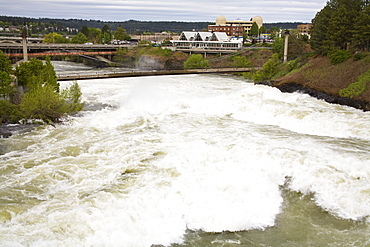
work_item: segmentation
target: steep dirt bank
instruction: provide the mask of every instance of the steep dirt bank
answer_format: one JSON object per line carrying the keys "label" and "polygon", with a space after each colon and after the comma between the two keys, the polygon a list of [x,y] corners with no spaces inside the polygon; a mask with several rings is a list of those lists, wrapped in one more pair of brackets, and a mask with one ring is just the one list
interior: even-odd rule
{"label": "steep dirt bank", "polygon": [[370,69],[370,60],[368,57],[364,59],[356,61],[352,58],[338,65],[332,65],[330,61],[327,57],[319,57],[315,58],[310,58],[307,64],[298,71],[283,77],[277,78],[272,85],[284,92],[292,92],[299,91],[310,95],[317,98],[326,100],[327,102],[345,105],[368,111],[370,110],[370,80],[367,84],[365,92],[358,96],[351,98],[340,97],[339,91],[348,87],[350,84],[358,81],[358,77],[362,75]]}

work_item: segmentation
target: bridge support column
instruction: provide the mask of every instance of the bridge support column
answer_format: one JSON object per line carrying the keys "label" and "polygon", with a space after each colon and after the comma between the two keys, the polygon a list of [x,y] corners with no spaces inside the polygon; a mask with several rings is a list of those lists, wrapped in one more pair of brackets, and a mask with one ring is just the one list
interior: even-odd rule
{"label": "bridge support column", "polygon": [[22,38],[23,54],[23,58],[24,62],[27,62],[28,60],[27,45],[27,41],[26,36],[27,38],[26,30],[23,30],[22,34]]}
{"label": "bridge support column", "polygon": [[290,32],[287,29],[285,32],[285,37],[284,52],[284,59],[283,61],[284,63],[287,62],[288,54],[288,41]]}

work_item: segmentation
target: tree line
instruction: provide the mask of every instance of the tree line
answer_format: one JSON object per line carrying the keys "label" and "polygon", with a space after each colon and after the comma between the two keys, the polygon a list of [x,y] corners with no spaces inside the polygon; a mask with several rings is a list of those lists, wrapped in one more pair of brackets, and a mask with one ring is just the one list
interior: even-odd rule
{"label": "tree line", "polygon": [[318,12],[313,20],[312,19],[311,38],[310,43],[312,47],[317,53],[325,55],[334,53],[339,50],[343,50],[356,49],[369,51],[370,47],[370,7],[369,0],[330,0],[322,10]]}
{"label": "tree line", "polygon": [[112,31],[108,25],[104,25],[102,29],[83,26],[80,32],[79,32],[70,39],[58,33],[54,32],[49,33],[44,36],[43,43],[64,43],[83,44],[89,42],[96,44],[110,44],[114,40],[131,40],[131,37],[128,35],[126,30],[119,26],[116,31]]}
{"label": "tree line", "polygon": [[[189,22],[167,21],[149,21],[129,20],[120,22],[116,22],[95,20],[71,19],[34,18],[24,17],[4,16],[0,16],[0,25],[17,26],[29,25],[33,27],[32,33],[40,33],[53,31],[69,33],[74,32],[73,34],[75,34],[85,26],[92,28],[97,28],[102,29],[106,24],[112,30],[116,30],[119,26],[126,30],[129,34],[136,35],[147,33],[152,33],[165,31],[168,32],[180,33],[183,31],[188,31],[195,30],[199,31],[207,29],[208,25],[215,23],[210,22]],[[301,22],[280,22],[278,23],[263,23],[267,30],[274,26],[284,29],[295,29],[300,24],[304,24]]]}
{"label": "tree line", "polygon": [[29,23],[40,23],[37,25],[48,25],[51,27],[57,27],[61,30],[62,26],[65,30],[67,27],[80,30],[85,26],[92,28],[97,28],[102,29],[106,25],[108,25],[110,29],[115,30],[119,27],[126,29],[128,33],[133,35],[146,33],[147,32],[160,32],[165,31],[179,33],[185,30],[200,30],[205,29],[209,26],[209,22],[188,22],[166,21],[147,21],[129,20],[120,22],[106,21],[94,20],[72,19],[63,19],[41,18],[15,17],[13,16],[0,16],[0,26],[2,21],[6,25],[21,26],[25,25]]}

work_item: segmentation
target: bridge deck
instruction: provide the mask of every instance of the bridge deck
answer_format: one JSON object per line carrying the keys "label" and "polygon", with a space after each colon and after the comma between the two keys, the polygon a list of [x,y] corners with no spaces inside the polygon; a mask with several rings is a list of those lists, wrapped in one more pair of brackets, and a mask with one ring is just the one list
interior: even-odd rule
{"label": "bridge deck", "polygon": [[128,71],[116,72],[93,73],[69,74],[58,74],[57,76],[59,81],[81,80],[90,79],[116,78],[121,77],[130,77],[145,76],[168,75],[192,74],[220,73],[233,73],[248,72],[252,70],[258,70],[262,68],[219,68],[217,69],[199,69],[177,70],[163,70],[141,71],[134,71],[136,70]]}

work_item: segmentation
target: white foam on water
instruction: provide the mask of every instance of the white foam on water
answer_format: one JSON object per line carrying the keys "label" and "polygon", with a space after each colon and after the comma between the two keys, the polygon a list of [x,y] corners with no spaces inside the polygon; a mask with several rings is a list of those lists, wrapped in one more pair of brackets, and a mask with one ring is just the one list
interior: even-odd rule
{"label": "white foam on water", "polygon": [[191,75],[80,81],[84,99],[86,102],[107,104],[113,107],[85,113],[56,128],[49,126],[21,136],[12,136],[8,142],[25,144],[2,156],[1,163],[3,191],[20,191],[26,210],[7,209],[12,217],[0,223],[0,245],[11,246],[147,246],[158,244],[182,243],[186,229],[214,232],[262,229],[273,226],[277,215],[282,212],[282,199],[280,187],[286,184],[290,189],[313,195],[316,204],[338,217],[357,220],[369,216],[370,195],[369,140],[367,123],[370,119],[369,113],[330,104],[299,94],[283,94],[274,88],[258,86],[230,77]]}

